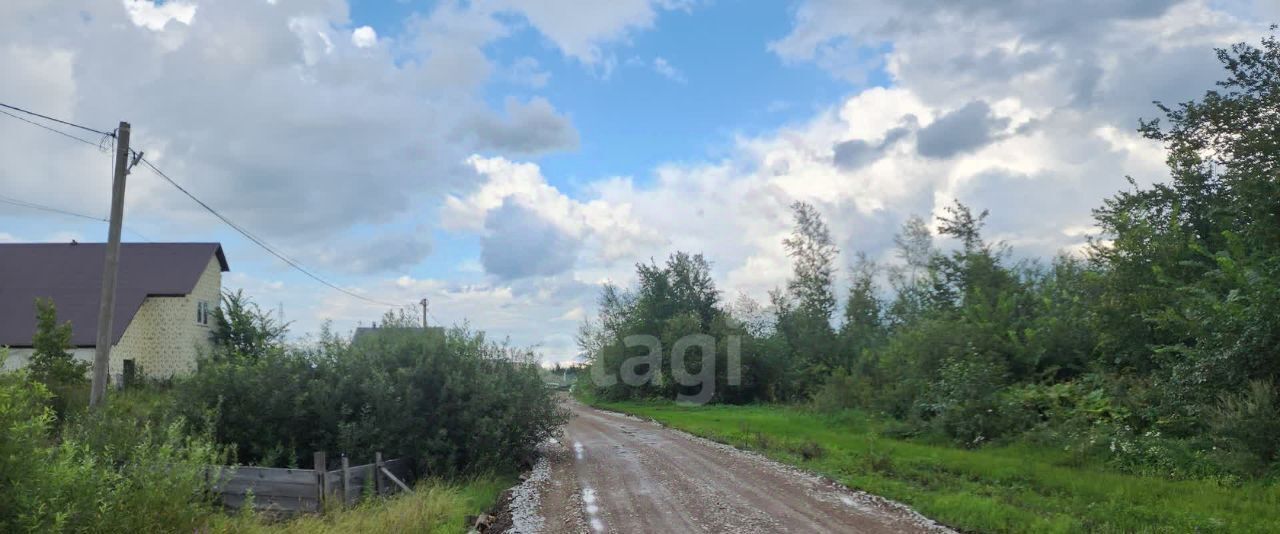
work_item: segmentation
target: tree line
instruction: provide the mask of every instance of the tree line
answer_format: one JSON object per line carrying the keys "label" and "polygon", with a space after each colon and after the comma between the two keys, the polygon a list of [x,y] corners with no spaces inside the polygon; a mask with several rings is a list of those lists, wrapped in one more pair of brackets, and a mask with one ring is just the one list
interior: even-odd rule
{"label": "tree line", "polygon": [[[1141,135],[1164,145],[1169,179],[1145,188],[1130,178],[1126,189],[1103,201],[1093,214],[1100,233],[1081,255],[1061,254],[1048,261],[1015,260],[1008,247],[982,234],[988,214],[956,202],[934,222],[910,217],[895,237],[896,253],[885,262],[855,254],[842,304],[836,290],[840,254],[818,209],[804,202],[793,204],[795,230],[783,243],[793,263],[792,275],[761,304],[742,297],[729,302],[713,283],[708,258],[678,251],[664,263],[639,263],[635,287],[604,286],[598,317],[583,324],[578,340],[594,367],[615,370],[644,351],[623,341],[630,335],[655,335],[667,346],[689,333],[740,338],[740,378],[725,373],[732,356],[723,344],[715,348],[714,402],[803,402],[824,410],[859,409],[883,413],[894,421],[889,432],[903,436],[944,437],[966,446],[1019,439],[1048,444],[1125,469],[1181,477],[1229,477],[1275,476],[1280,455],[1280,79],[1280,47],[1273,29],[1258,47],[1243,43],[1216,51],[1227,76],[1198,100],[1175,105],[1156,103],[1162,118],[1139,122]],[[649,368],[653,378],[641,384],[596,384],[583,374],[579,392],[605,399],[674,398],[691,388],[678,382],[670,353]]]}

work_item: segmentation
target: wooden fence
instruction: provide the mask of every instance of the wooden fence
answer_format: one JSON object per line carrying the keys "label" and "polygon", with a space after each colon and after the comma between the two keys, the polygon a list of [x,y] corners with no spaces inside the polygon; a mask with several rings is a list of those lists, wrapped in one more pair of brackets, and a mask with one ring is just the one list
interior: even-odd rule
{"label": "wooden fence", "polygon": [[382,453],[377,453],[375,463],[355,466],[349,466],[347,457],[341,457],[339,469],[328,470],[326,453],[317,452],[313,470],[275,468],[214,466],[208,472],[214,491],[220,495],[225,507],[239,509],[251,496],[254,510],[276,513],[317,513],[334,504],[346,505],[355,504],[363,495],[386,495],[400,491],[408,491],[412,473],[408,459],[382,460]]}

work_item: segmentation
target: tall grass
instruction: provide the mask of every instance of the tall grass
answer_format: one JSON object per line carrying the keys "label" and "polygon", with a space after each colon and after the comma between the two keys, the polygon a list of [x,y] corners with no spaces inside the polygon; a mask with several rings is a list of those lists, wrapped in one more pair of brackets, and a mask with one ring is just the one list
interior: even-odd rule
{"label": "tall grass", "polygon": [[332,512],[322,516],[306,516],[274,524],[251,514],[219,518],[210,527],[211,532],[230,532],[252,534],[315,534],[361,532],[380,532],[449,534],[466,532],[469,526],[466,522],[467,517],[481,513],[491,507],[503,490],[515,483],[510,477],[482,476],[463,482],[450,482],[435,480],[420,482],[412,493],[386,499],[368,500],[357,506]]}

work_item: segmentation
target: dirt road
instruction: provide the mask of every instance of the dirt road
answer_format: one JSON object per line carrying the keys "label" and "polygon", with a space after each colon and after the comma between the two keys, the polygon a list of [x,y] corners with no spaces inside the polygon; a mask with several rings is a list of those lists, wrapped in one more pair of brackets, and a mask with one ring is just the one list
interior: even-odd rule
{"label": "dirt road", "polygon": [[629,533],[760,532],[848,533],[927,532],[947,531],[903,506],[848,489],[751,454],[634,418],[593,409],[569,400],[573,416],[562,439],[553,444],[525,488],[523,522],[517,521],[513,532]]}

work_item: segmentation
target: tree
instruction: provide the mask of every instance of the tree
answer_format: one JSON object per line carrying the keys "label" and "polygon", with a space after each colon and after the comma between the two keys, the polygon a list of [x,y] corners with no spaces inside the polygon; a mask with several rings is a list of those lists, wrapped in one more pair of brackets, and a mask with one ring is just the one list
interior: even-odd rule
{"label": "tree", "polygon": [[793,361],[793,389],[802,396],[830,370],[841,365],[840,352],[831,323],[836,306],[834,288],[835,264],[838,250],[832,242],[827,226],[814,206],[803,202],[796,202],[791,205],[795,218],[793,233],[782,242],[793,261],[793,273],[786,286],[786,294],[773,299],[778,318],[778,330],[789,347]]}
{"label": "tree", "polygon": [[910,215],[894,238],[897,249],[896,253],[903,264],[888,267],[888,280],[896,296],[889,305],[886,320],[891,326],[905,324],[924,314],[931,304],[930,299],[932,288],[936,285],[935,274],[931,268],[938,253],[933,244],[933,235],[924,219],[917,215]]}
{"label": "tree", "polygon": [[846,356],[845,367],[849,368],[862,357],[863,351],[879,345],[884,336],[883,311],[883,303],[877,292],[875,277],[878,271],[876,264],[860,252],[857,256],[858,260],[851,269],[851,284],[844,311],[844,320],[841,326],[840,337]]}
{"label": "tree", "polygon": [[795,299],[799,312],[812,319],[825,319],[829,321],[837,305],[833,287],[835,264],[838,250],[832,243],[828,228],[821,216],[811,204],[797,201],[791,205],[795,219],[795,226],[792,235],[783,241],[788,253],[793,260],[793,275],[787,285],[788,292]]}
{"label": "tree", "polygon": [[55,304],[51,299],[37,299],[35,303],[37,324],[32,344],[33,352],[28,365],[29,372],[34,379],[51,387],[80,384],[86,381],[86,374],[90,366],[89,362],[77,361],[69,351],[71,347],[72,326],[69,321],[58,325]]}
{"label": "tree", "polygon": [[919,274],[927,268],[935,253],[933,246],[932,234],[925,220],[917,215],[911,215],[904,223],[902,229],[894,238],[898,256],[906,265],[902,272],[903,281],[908,284],[913,284],[917,281]]}
{"label": "tree", "polygon": [[215,326],[212,336],[214,344],[223,352],[217,356],[256,359],[269,350],[281,348],[288,329],[288,323],[278,324],[267,312],[263,312],[257,304],[240,290],[233,292],[227,290],[222,294],[222,305],[213,311]]}
{"label": "tree", "polygon": [[1280,234],[1280,76],[1280,45],[1273,28],[1258,48],[1245,42],[1216,52],[1228,76],[1200,99],[1175,106],[1156,103],[1164,118],[1141,122],[1140,130],[1147,138],[1164,143],[1171,177],[1167,182],[1119,193],[1094,212],[1108,240],[1095,243],[1092,259],[1107,270],[1102,304],[1097,312],[1101,352],[1112,354],[1113,367],[1157,375],[1170,386],[1160,389],[1191,424],[1198,425],[1202,415],[1189,410],[1212,403],[1221,391],[1236,391],[1253,381],[1272,383],[1280,376]]}

